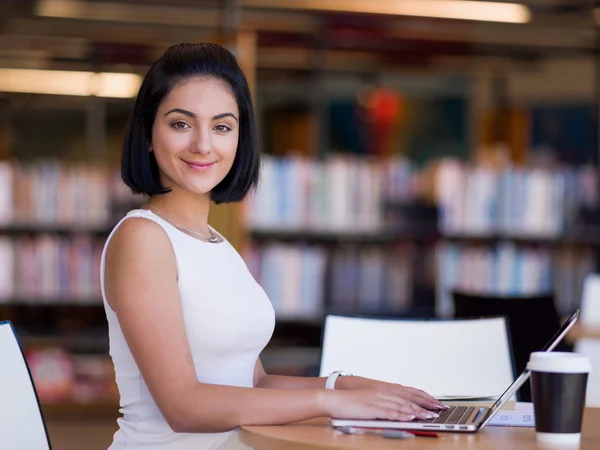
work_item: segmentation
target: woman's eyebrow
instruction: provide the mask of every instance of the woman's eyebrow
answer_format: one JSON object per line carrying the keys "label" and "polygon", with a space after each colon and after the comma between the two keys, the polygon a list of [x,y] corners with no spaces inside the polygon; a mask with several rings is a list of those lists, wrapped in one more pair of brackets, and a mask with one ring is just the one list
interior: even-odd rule
{"label": "woman's eyebrow", "polygon": [[166,116],[172,113],[178,112],[188,116],[192,118],[196,118],[196,114],[195,114],[192,112],[184,109],[176,108],[165,113],[165,117]]}
{"label": "woman's eyebrow", "polygon": [[216,120],[217,120],[221,119],[225,117],[231,117],[238,121],[238,118],[232,113],[228,112],[226,113],[218,114],[211,119]]}
{"label": "woman's eyebrow", "polygon": [[[192,118],[196,118],[196,114],[190,111],[183,109],[179,108],[175,108],[165,113],[165,116],[169,115],[169,114],[178,112],[188,116]],[[237,121],[239,121],[237,117],[232,113],[230,112],[226,112],[228,113],[223,113],[216,115],[212,117],[212,120],[218,120],[227,117],[231,117]]]}

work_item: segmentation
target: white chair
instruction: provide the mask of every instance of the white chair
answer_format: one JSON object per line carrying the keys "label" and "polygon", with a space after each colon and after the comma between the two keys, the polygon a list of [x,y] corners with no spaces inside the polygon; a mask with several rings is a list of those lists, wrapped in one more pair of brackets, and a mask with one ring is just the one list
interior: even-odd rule
{"label": "white chair", "polygon": [[586,394],[586,407],[600,407],[600,340],[584,338],[580,338],[576,343],[574,347],[574,352],[587,356],[590,360],[592,371],[589,373]]}
{"label": "white chair", "polygon": [[[587,407],[600,407],[600,340],[584,338],[580,338],[574,345],[574,351],[590,358],[592,367],[592,371],[589,375],[587,388],[586,403]],[[590,274],[585,278],[582,292],[582,296],[580,308],[580,317],[579,321],[583,327],[587,327],[600,329],[600,274]]]}
{"label": "white chair", "polygon": [[15,450],[50,450],[51,446],[38,399],[28,366],[12,326],[10,322],[0,322],[0,448]]}
{"label": "white chair", "polygon": [[499,397],[514,380],[514,367],[509,342],[507,325],[504,318],[494,318],[459,320],[417,320],[381,319],[328,315],[325,320],[320,369],[320,376],[325,376],[336,370],[343,370],[356,375],[405,385],[421,389],[438,398],[489,397]]}
{"label": "white chair", "polygon": [[580,316],[579,320],[582,324],[596,327],[600,327],[600,274],[591,274],[585,277],[582,291],[582,295],[580,307]]}

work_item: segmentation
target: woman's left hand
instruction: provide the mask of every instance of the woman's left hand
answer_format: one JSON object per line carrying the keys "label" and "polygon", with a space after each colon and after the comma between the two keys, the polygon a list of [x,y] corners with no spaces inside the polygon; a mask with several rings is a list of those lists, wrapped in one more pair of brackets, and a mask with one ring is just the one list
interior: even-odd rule
{"label": "woman's left hand", "polygon": [[341,376],[337,378],[335,388],[338,389],[379,389],[404,398],[408,399],[422,407],[431,411],[444,410],[448,407],[422,390],[397,384],[391,383],[355,376]]}

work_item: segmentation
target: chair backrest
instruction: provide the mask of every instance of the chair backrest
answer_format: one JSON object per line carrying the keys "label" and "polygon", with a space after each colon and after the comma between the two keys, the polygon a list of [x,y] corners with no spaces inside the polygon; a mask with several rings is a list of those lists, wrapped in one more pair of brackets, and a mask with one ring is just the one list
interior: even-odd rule
{"label": "chair backrest", "polygon": [[589,358],[592,368],[591,372],[589,373],[586,391],[586,406],[600,408],[600,340],[583,338],[575,342],[574,351]]}
{"label": "chair backrest", "polygon": [[514,379],[514,373],[505,318],[495,318],[476,320],[424,320],[380,319],[351,316],[329,315],[325,318],[320,369],[320,375],[325,376],[336,370],[344,370],[360,376],[406,385],[421,389],[439,398],[458,397],[485,397],[501,395]]}
{"label": "chair backrest", "polygon": [[[515,297],[490,296],[454,291],[453,295],[455,314],[455,318],[494,317],[505,316],[508,321],[512,350],[515,360],[515,367],[518,374],[525,370],[531,352],[542,350],[554,335],[560,327],[560,320],[555,305],[553,295]],[[531,401],[530,383],[526,383],[519,391],[519,400],[524,401]],[[560,343],[558,349],[566,350],[565,343]]]}
{"label": "chair backrest", "polygon": [[[591,407],[600,407],[600,340],[581,338],[575,344],[574,351],[589,357],[592,367],[592,371],[589,375],[587,387],[586,402],[586,406]],[[600,274],[590,274],[585,278],[583,286],[581,302],[581,324],[593,328],[600,328]]]}
{"label": "chair backrest", "polygon": [[600,274],[590,274],[585,278],[582,291],[582,295],[580,308],[581,310],[581,324],[597,327],[600,327]]}
{"label": "chair backrest", "polygon": [[40,404],[27,363],[11,323],[7,322],[0,322],[0,448],[15,450],[47,450],[51,447]]}

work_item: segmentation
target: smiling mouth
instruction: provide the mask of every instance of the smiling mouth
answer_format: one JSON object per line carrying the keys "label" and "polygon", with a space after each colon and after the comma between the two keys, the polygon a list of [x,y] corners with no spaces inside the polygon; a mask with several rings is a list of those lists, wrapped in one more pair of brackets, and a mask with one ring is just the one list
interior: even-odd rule
{"label": "smiling mouth", "polygon": [[191,162],[184,160],[183,160],[187,165],[193,169],[199,170],[204,169],[206,169],[212,167],[216,162],[217,161],[209,162],[198,163],[196,162]]}

